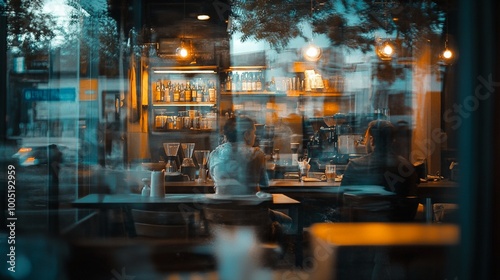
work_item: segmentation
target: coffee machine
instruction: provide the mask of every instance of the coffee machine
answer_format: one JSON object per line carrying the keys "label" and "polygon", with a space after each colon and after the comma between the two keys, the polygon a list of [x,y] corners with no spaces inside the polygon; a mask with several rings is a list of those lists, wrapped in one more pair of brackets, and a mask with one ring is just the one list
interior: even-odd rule
{"label": "coffee machine", "polygon": [[345,149],[352,142],[351,148],[354,146],[354,138],[352,123],[355,116],[351,115],[338,113],[331,116],[327,116],[320,118],[310,119],[309,122],[314,132],[309,137],[307,141],[307,149],[308,157],[311,158],[312,168],[317,169],[322,169],[322,166],[330,163],[335,164],[347,164],[349,160],[349,156],[352,152],[352,149]]}
{"label": "coffee machine", "polygon": [[308,134],[307,145],[308,156],[311,158],[312,166],[321,169],[326,164],[330,163],[338,165],[346,165],[351,158],[362,156],[366,153],[366,149],[360,144],[370,121],[381,119],[387,119],[387,116],[381,113],[355,114],[349,114],[337,113],[333,115],[320,118],[310,119],[308,124],[314,132]]}
{"label": "coffee machine", "polygon": [[167,174],[174,173],[178,172],[178,167],[179,165],[178,160],[178,156],[177,156],[180,144],[181,143],[163,143],[164,150],[167,157],[166,161],[166,165],[165,169]]}

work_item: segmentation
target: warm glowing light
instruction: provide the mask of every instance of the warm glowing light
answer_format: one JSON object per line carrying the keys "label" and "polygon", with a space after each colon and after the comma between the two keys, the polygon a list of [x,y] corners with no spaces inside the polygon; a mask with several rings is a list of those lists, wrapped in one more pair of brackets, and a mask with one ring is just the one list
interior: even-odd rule
{"label": "warm glowing light", "polygon": [[181,57],[187,57],[188,53],[187,49],[183,48],[181,48],[180,53]]}
{"label": "warm glowing light", "polygon": [[451,50],[447,49],[445,49],[442,55],[443,57],[443,58],[447,59],[451,59],[453,56],[453,54]]}
{"label": "warm glowing light", "polygon": [[306,48],[304,52],[304,56],[306,60],[313,61],[317,61],[321,56],[321,49],[318,47],[312,44],[309,44]]}
{"label": "warm glowing light", "polygon": [[317,57],[319,53],[319,51],[316,47],[312,46],[308,48],[306,52],[306,55],[310,57]]}
{"label": "warm glowing light", "polygon": [[392,58],[395,54],[395,49],[393,43],[390,41],[385,41],[377,45],[377,54],[381,60],[391,60]]}
{"label": "warm glowing light", "polygon": [[181,58],[186,58],[189,54],[188,50],[186,48],[182,47],[178,48],[177,48],[176,52],[178,56],[183,57]]}
{"label": "warm glowing light", "polygon": [[197,19],[202,21],[207,20],[211,19],[210,18],[210,16],[205,14],[201,14],[197,16]]}
{"label": "warm glowing light", "polygon": [[392,55],[393,51],[392,45],[391,47],[388,43],[387,45],[385,45],[383,49],[383,53],[388,56]]}
{"label": "warm glowing light", "polygon": [[23,147],[19,149],[18,153],[27,153],[33,150],[31,149],[33,148],[29,148]]}

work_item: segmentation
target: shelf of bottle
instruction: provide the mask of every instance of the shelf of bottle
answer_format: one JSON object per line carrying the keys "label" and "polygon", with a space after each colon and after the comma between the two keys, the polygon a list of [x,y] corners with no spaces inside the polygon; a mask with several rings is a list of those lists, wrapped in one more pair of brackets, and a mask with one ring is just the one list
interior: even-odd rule
{"label": "shelf of bottle", "polygon": [[185,132],[194,133],[204,133],[204,132],[208,133],[216,131],[216,129],[215,128],[207,129],[183,129],[185,128],[180,129],[176,129],[158,128],[154,128],[152,131],[152,133],[156,133],[175,132],[180,132],[187,133]]}
{"label": "shelf of bottle", "polygon": [[290,90],[286,92],[286,95],[290,97],[297,97],[301,96],[308,97],[339,97],[345,95],[341,92],[337,91],[331,91],[323,89],[316,89],[314,90],[308,91]]}
{"label": "shelf of bottle", "polygon": [[198,107],[211,107],[216,105],[216,103],[214,102],[154,102],[153,105],[155,107],[175,107],[184,106],[189,107],[187,106]]}
{"label": "shelf of bottle", "polygon": [[302,96],[311,97],[339,97],[344,95],[343,92],[321,89],[314,89],[316,90],[308,91],[291,90],[285,91],[259,91],[261,92],[255,91],[225,91],[221,93],[221,96],[261,96],[266,97],[273,96],[296,97]]}
{"label": "shelf of bottle", "polygon": [[240,95],[249,96],[284,96],[287,94],[280,92],[282,93],[271,91],[223,91],[221,94],[221,95],[226,96],[236,96]]}

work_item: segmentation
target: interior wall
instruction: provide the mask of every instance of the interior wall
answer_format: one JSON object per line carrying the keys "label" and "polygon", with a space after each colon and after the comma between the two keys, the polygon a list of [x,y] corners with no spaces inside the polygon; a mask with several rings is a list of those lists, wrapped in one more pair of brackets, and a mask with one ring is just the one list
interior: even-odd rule
{"label": "interior wall", "polygon": [[427,144],[430,137],[430,128],[432,111],[431,102],[430,86],[428,80],[430,73],[430,49],[428,44],[422,44],[422,52],[420,56],[416,58],[412,73],[413,73],[412,82],[413,80],[414,103],[412,107],[416,109],[413,112],[414,127],[409,161],[413,163],[423,160],[427,160],[428,168],[431,164],[430,159],[431,152],[430,148]]}

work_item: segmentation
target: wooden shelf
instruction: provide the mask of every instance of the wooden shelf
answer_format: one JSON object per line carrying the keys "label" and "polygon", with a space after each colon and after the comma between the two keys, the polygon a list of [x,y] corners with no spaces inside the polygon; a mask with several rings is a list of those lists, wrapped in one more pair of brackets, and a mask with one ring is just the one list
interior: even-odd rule
{"label": "wooden shelf", "polygon": [[254,91],[250,92],[242,91],[234,91],[228,92],[226,91],[221,93],[221,97],[232,96],[236,96],[240,97],[245,96],[255,96],[270,97],[274,96],[279,97],[338,97],[345,96],[344,92],[324,91],[312,91],[308,92],[304,91],[295,91],[291,90],[289,91],[282,91],[270,92],[266,91],[258,92]]}
{"label": "wooden shelf", "polygon": [[309,92],[304,91],[300,91],[292,90],[293,91],[288,91],[287,90],[286,95],[290,97],[300,97],[298,96],[307,97],[340,97],[345,95],[341,92],[329,91],[307,91]]}
{"label": "wooden shelf", "polygon": [[170,129],[158,128],[154,128],[152,131],[153,134],[162,134],[167,132],[174,133],[172,132],[185,133],[205,133],[203,132],[210,133],[216,131],[216,128],[210,129]]}
{"label": "wooden shelf", "polygon": [[166,102],[155,102],[154,104],[153,102],[153,107],[180,107],[184,106],[201,107],[210,107],[216,105],[216,103],[212,102]]}

